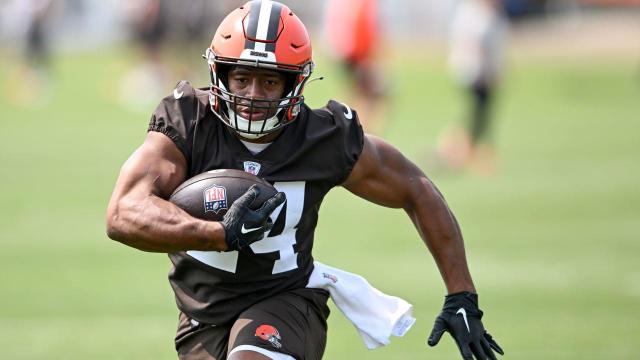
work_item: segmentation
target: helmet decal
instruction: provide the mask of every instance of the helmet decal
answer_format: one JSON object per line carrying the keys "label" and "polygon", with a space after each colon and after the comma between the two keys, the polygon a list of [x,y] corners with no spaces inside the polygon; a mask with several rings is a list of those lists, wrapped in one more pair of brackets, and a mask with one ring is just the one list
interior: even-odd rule
{"label": "helmet decal", "polygon": [[282,9],[282,4],[267,0],[263,1],[252,1],[249,16],[245,21],[246,32],[245,49],[250,49],[256,52],[270,52],[275,53],[276,41],[279,34],[279,26],[281,21],[280,16]]}

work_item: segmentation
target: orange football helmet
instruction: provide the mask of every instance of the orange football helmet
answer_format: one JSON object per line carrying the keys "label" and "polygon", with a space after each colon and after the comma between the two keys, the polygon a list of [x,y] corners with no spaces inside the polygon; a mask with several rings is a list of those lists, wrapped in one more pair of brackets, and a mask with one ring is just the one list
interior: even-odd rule
{"label": "orange football helmet", "polygon": [[[212,110],[223,122],[237,131],[245,138],[258,138],[279,129],[295,120],[300,111],[300,107],[304,100],[303,94],[304,86],[314,69],[310,38],[302,21],[285,5],[274,1],[262,0],[250,1],[231,12],[222,22],[216,31],[210,46],[206,51],[205,56],[208,62],[211,78],[210,102]],[[269,101],[244,97],[229,93],[226,75],[232,65],[237,65],[262,68],[279,71],[285,74],[287,79],[283,98]],[[276,114],[270,117],[266,112],[263,120],[246,120],[234,112],[235,106],[241,102],[257,109],[273,109],[275,102],[277,109]]]}

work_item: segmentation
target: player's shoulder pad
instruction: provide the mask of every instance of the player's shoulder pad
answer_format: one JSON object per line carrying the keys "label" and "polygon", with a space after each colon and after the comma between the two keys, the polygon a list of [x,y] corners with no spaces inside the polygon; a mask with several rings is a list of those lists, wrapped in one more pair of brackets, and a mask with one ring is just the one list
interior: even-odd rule
{"label": "player's shoulder pad", "polygon": [[170,123],[175,126],[188,129],[191,122],[197,122],[200,115],[205,113],[199,110],[203,106],[198,97],[198,90],[193,87],[190,82],[182,80],[178,83],[171,93],[163,99],[154,112],[153,116],[156,122]]}
{"label": "player's shoulder pad", "polygon": [[193,86],[189,81],[181,80],[175,87],[170,94],[163,98],[159,108],[168,114],[172,119],[178,115],[180,115],[185,119],[191,119],[196,114],[197,114],[202,102],[208,103],[208,99],[203,100],[198,97],[199,93],[203,92],[193,87]]}
{"label": "player's shoulder pad", "polygon": [[357,114],[351,107],[344,103],[334,100],[330,100],[323,109],[329,112],[336,122],[345,123],[349,123],[357,120]]}
{"label": "player's shoulder pad", "polygon": [[196,91],[189,81],[183,80],[178,82],[173,90],[172,94],[168,95],[165,99],[165,101],[169,101],[173,102],[175,101],[184,102],[193,101],[196,95]]}

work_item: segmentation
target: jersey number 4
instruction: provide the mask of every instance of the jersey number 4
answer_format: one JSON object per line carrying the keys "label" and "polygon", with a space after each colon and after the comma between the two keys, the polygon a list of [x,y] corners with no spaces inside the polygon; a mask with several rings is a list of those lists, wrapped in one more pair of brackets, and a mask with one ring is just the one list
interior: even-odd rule
{"label": "jersey number 4", "polygon": [[[264,239],[249,245],[255,254],[279,252],[279,259],[275,260],[272,271],[275,274],[297,269],[297,253],[294,252],[294,246],[296,243],[296,233],[298,225],[301,219],[304,204],[305,182],[275,182],[274,187],[279,191],[285,193],[287,199],[286,204],[286,212],[284,215],[285,224],[281,233],[274,236],[267,235]],[[218,252],[188,251],[187,254],[196,259],[210,266],[232,273],[236,273],[237,269],[237,264],[239,255],[237,251],[224,252]],[[274,223],[279,216],[284,206],[280,206],[271,214],[271,218]]]}

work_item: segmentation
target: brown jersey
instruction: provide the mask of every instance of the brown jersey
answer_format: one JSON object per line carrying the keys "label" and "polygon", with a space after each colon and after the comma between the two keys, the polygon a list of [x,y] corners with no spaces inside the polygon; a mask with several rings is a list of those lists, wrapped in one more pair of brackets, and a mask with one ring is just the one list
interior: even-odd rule
{"label": "brown jersey", "polygon": [[330,101],[323,109],[311,109],[304,104],[297,119],[284,128],[280,136],[264,150],[254,155],[243,145],[234,132],[215,116],[210,109],[208,90],[195,89],[187,82],[180,82],[172,95],[164,98],[151,117],[149,130],[163,133],[175,143],[187,160],[189,177],[214,169],[238,169],[248,171],[270,182],[287,197],[286,203],[271,215],[274,226],[264,239],[252,244],[241,251],[219,252],[190,251],[168,254],[174,265],[168,276],[176,297],[178,308],[190,317],[204,323],[221,325],[231,322],[246,308],[277,293],[304,288],[313,269],[312,249],[319,208],[329,190],[345,181],[362,151],[364,136],[356,114],[340,102]]}

